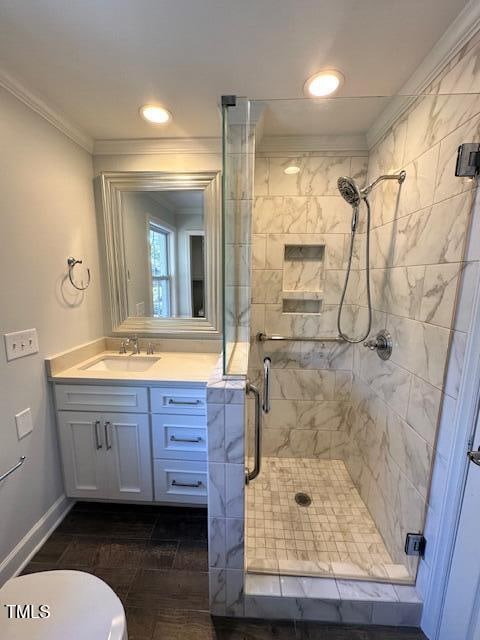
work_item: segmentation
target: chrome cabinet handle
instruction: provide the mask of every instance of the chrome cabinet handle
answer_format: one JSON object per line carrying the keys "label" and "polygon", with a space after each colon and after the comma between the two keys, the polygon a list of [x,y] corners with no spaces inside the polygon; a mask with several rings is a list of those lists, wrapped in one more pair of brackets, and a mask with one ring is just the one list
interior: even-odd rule
{"label": "chrome cabinet handle", "polygon": [[264,413],[269,413],[271,409],[270,394],[270,382],[271,364],[271,360],[268,356],[264,358],[264,364],[263,399],[263,409]]}
{"label": "chrome cabinet handle", "polygon": [[193,406],[197,405],[201,403],[201,400],[189,401],[178,401],[170,398],[168,402],[168,404],[172,405],[189,406]]}
{"label": "chrome cabinet handle", "polygon": [[106,421],[104,425],[106,448],[108,450],[112,448],[112,447],[109,435],[109,427],[111,427],[111,425],[110,421]]}
{"label": "chrome cabinet handle", "polygon": [[246,390],[247,395],[251,393],[254,395],[255,401],[255,432],[254,455],[254,467],[252,471],[246,468],[245,480],[247,484],[259,475],[261,468],[261,453],[262,431],[262,412],[260,396],[260,392],[256,386],[247,381]]}
{"label": "chrome cabinet handle", "polygon": [[102,449],[102,444],[99,433],[100,421],[96,420],[94,425],[95,435],[96,448],[97,450]]}
{"label": "chrome cabinet handle", "polygon": [[178,438],[174,435],[170,436],[170,441],[175,442],[194,443],[198,443],[202,441],[202,437],[190,438]]}
{"label": "chrome cabinet handle", "polygon": [[197,488],[202,487],[203,483],[202,481],[198,481],[195,483],[185,483],[177,482],[176,480],[172,480],[172,486],[184,487],[193,488]]}

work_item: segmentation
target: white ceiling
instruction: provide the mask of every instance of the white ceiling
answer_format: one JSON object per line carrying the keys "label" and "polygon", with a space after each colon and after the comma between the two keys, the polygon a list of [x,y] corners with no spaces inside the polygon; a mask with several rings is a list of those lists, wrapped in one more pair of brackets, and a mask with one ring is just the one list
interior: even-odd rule
{"label": "white ceiling", "polygon": [[[342,95],[390,95],[398,91],[464,6],[467,0],[67,0],[0,0],[0,67],[65,115],[94,139],[220,136],[219,96],[231,93],[256,98],[301,98],[304,79],[321,68],[332,66],[342,70],[346,78]],[[152,127],[138,117],[140,104],[157,101],[163,103],[174,115],[174,121],[164,128]]]}
{"label": "white ceiling", "polygon": [[164,191],[148,192],[148,195],[155,201],[166,206],[168,209],[173,210],[177,213],[192,213],[192,210],[199,211],[203,210],[203,191],[193,190],[171,190],[169,191]]}

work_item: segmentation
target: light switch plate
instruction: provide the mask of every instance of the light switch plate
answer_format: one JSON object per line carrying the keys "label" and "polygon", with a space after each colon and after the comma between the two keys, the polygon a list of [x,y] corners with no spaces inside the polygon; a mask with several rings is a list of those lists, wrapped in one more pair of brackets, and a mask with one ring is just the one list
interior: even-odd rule
{"label": "light switch plate", "polygon": [[28,408],[15,415],[16,426],[19,441],[21,439],[33,431],[33,423],[32,416],[30,408]]}
{"label": "light switch plate", "polygon": [[38,342],[38,337],[36,329],[27,330],[9,333],[4,335],[7,359],[9,361],[22,357],[36,353],[39,351]]}

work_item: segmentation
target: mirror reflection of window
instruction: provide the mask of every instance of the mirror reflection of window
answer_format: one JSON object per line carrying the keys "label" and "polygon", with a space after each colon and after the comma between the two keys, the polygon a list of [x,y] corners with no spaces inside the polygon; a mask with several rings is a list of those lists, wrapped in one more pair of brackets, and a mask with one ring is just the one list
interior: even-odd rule
{"label": "mirror reflection of window", "polygon": [[170,268],[171,260],[169,247],[171,240],[170,236],[171,232],[151,220],[149,227],[151,275],[152,297],[152,309],[154,317],[170,317],[172,314],[172,280],[173,276]]}

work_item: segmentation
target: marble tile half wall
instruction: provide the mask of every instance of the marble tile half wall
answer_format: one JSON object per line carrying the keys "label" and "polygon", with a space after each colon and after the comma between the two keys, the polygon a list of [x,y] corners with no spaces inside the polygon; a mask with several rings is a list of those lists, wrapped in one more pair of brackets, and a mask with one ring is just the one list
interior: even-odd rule
{"label": "marble tile half wall", "polygon": [[246,380],[225,380],[222,375],[222,364],[220,360],[207,385],[208,478],[208,534],[210,610],[213,615],[244,616],[243,584],[244,576],[244,511],[245,489],[245,458],[244,447],[246,428]]}

